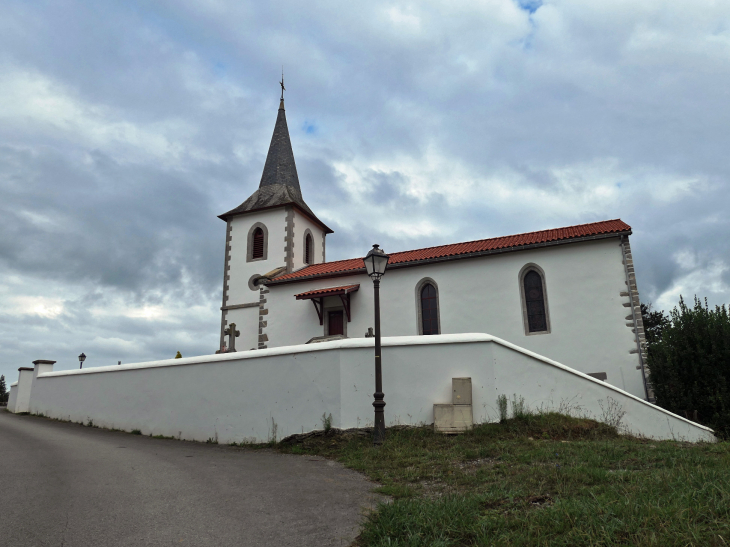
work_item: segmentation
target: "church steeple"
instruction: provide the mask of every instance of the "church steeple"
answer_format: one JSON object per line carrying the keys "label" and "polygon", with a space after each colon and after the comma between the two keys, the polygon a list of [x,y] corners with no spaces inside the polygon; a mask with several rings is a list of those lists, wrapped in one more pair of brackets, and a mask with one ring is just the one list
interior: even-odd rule
{"label": "church steeple", "polygon": [[286,119],[283,94],[285,89],[282,76],[281,86],[282,92],[279,108],[273,134],[258,189],[245,201],[237,207],[219,216],[223,220],[228,220],[234,216],[287,205],[292,205],[298,208],[323,229],[325,233],[332,233],[332,230],[319,220],[303,200],[297,172]]}
{"label": "church steeple", "polygon": [[260,188],[271,185],[282,185],[291,186],[301,192],[291,143],[285,113],[283,94],[284,87],[282,82],[282,94],[276,122],[259,187]]}

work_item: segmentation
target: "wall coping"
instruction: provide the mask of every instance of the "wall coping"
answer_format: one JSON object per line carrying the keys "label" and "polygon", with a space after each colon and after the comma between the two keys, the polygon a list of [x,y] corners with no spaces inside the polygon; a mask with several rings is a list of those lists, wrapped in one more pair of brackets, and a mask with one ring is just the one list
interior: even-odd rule
{"label": "wall coping", "polygon": [[18,383],[17,381],[11,384],[10,385],[11,389],[13,387],[17,387]]}
{"label": "wall coping", "polygon": [[[374,347],[374,338],[358,338],[354,339],[344,339],[314,344],[305,344],[221,354],[216,354],[177,359],[171,359],[147,362],[49,372],[39,374],[36,379],[114,372],[119,373],[132,370],[178,366],[194,365],[271,357],[275,356],[336,350]],[[491,342],[510,349],[594,383],[689,424],[714,434],[714,430],[668,411],[635,396],[617,387],[587,375],[560,363],[492,335],[484,333],[461,333],[440,335],[418,336],[384,337],[381,343],[382,347],[418,346],[445,344]]]}

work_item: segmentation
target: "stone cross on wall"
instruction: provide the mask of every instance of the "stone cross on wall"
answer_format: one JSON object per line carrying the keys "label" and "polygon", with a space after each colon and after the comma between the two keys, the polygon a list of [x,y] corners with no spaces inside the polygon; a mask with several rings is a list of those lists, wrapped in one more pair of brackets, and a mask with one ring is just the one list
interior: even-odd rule
{"label": "stone cross on wall", "polygon": [[223,333],[228,336],[228,347],[227,352],[236,352],[235,345],[235,338],[240,336],[240,331],[236,330],[236,324],[231,322],[230,326],[226,327]]}

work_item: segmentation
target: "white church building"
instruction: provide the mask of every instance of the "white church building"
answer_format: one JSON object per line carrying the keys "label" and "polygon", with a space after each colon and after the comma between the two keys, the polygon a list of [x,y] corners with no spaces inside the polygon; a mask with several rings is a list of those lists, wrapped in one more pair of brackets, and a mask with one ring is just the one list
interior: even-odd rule
{"label": "white church building", "polygon": [[[631,226],[617,219],[521,234],[390,253],[390,261],[380,289],[382,334],[388,337],[468,333],[486,333],[604,381],[642,399],[654,400],[645,365],[644,332],[629,240]],[[374,308],[373,284],[366,274],[362,258],[326,262],[326,238],[334,232],[305,204],[297,173],[282,99],[259,187],[245,202],[220,216],[226,223],[226,237],[220,338],[221,352],[256,350],[342,339],[366,338],[372,335]]]}

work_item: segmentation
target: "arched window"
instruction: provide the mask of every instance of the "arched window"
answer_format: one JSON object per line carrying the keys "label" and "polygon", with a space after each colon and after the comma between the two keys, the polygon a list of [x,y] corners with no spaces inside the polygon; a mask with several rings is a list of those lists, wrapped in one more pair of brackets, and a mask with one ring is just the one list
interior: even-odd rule
{"label": "arched window", "polygon": [[253,242],[252,259],[259,259],[264,257],[264,231],[259,227],[254,230],[253,236]]}
{"label": "arched window", "polygon": [[312,264],[313,248],[313,243],[311,234],[307,233],[305,239],[305,253],[304,262],[307,264]]}
{"label": "arched window", "polygon": [[261,260],[266,261],[267,259],[268,235],[268,230],[265,224],[256,221],[248,230],[247,238],[246,261],[248,262]]}
{"label": "arched window", "polygon": [[521,273],[521,279],[523,303],[523,310],[526,332],[526,334],[541,333],[549,333],[550,329],[545,286],[544,279],[544,274],[534,265],[527,265]]}
{"label": "arched window", "polygon": [[421,289],[420,294],[422,335],[426,335],[439,334],[438,307],[438,297],[436,289],[431,283],[426,283]]}

